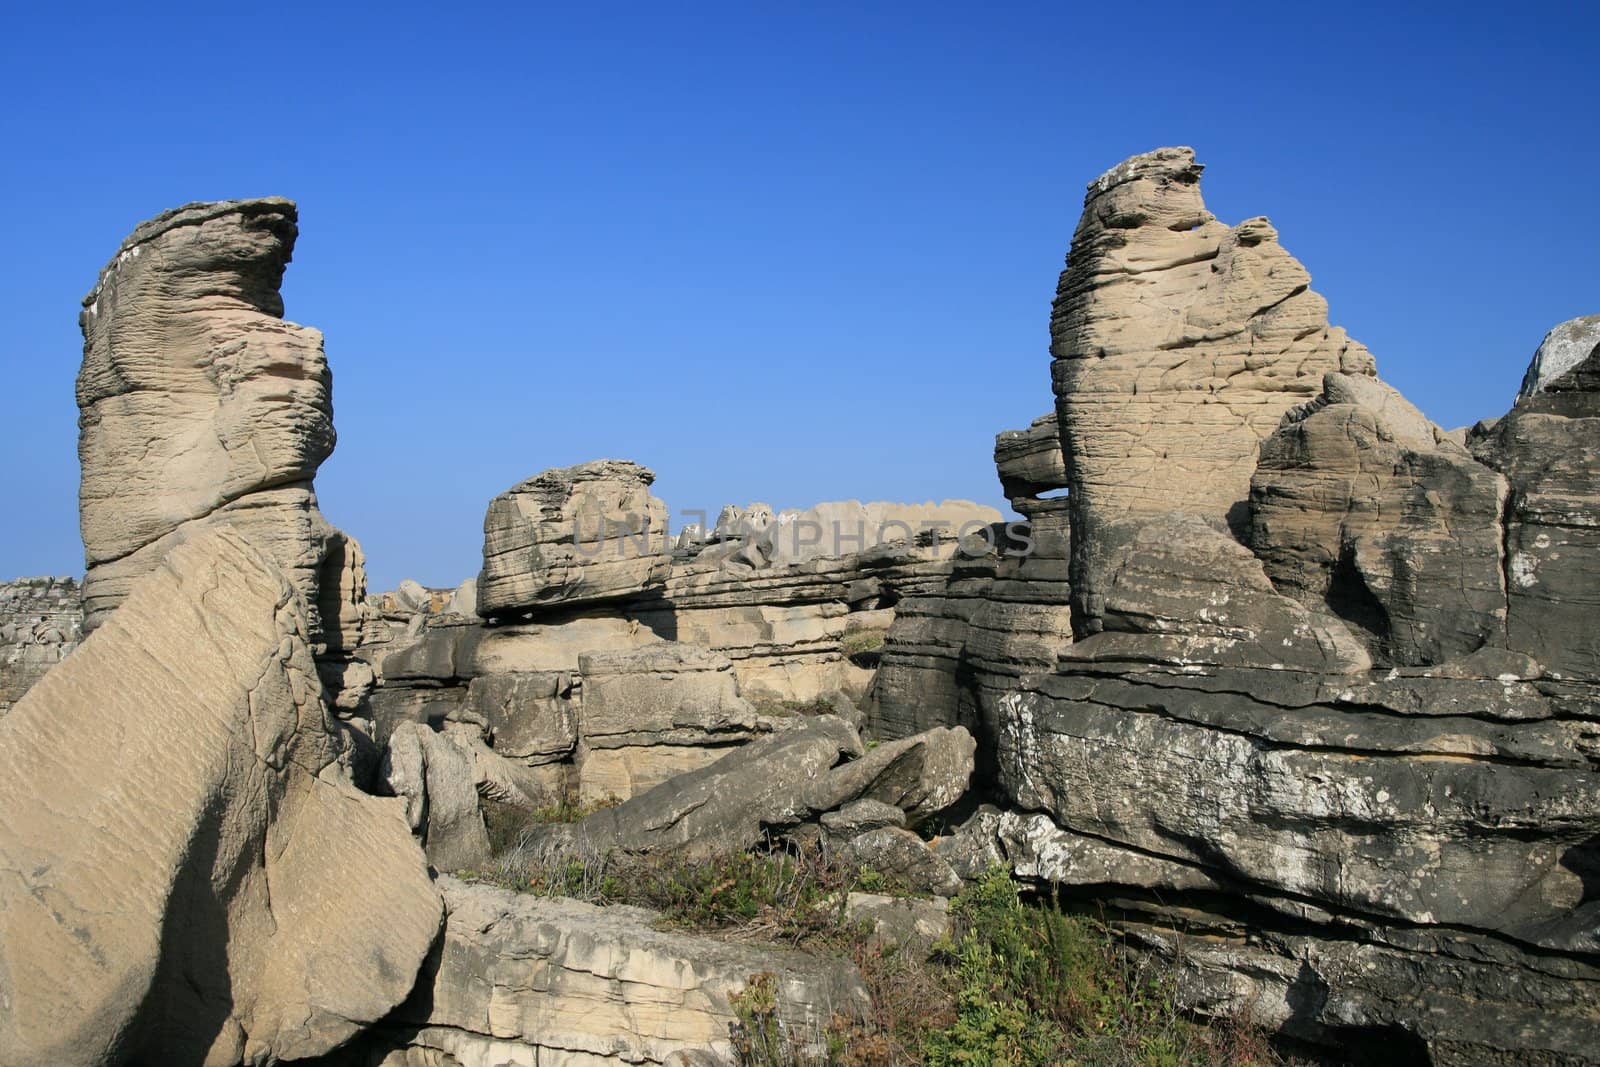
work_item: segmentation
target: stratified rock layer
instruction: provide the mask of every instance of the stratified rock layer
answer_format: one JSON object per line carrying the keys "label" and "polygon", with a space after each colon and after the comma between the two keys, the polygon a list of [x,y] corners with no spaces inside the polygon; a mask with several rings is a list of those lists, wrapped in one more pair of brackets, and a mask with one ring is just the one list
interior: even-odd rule
{"label": "stratified rock layer", "polygon": [[80,584],[69,578],[38,577],[0,583],[0,716],[9,710],[44,673],[71,653],[81,640],[83,616]]}
{"label": "stratified rock layer", "polygon": [[1500,518],[1508,490],[1504,479],[1440,433],[1393,389],[1373,378],[1329,374],[1319,399],[1286,417],[1284,425],[1263,444],[1260,464],[1252,482],[1250,543],[1277,588],[1306,605],[1334,613],[1361,636],[1377,662],[1410,665],[1437,663],[1504,642],[1506,595]]}
{"label": "stratified rock layer", "polygon": [[301,601],[276,568],[234,531],[217,529],[193,536],[140,581],[119,610],[0,721],[0,1005],[0,1061],[2,1065],[267,1062],[321,1055],[404,1000],[439,927],[440,903],[396,802],[367,797],[342,780],[337,739],[321,699]]}
{"label": "stratified rock layer", "polygon": [[484,522],[483,569],[477,584],[477,613],[488,619],[555,605],[615,600],[637,594],[664,581],[670,561],[665,540],[667,523],[665,504],[648,493],[655,474],[638,464],[616,460],[602,460],[545,471],[522,482],[491,501]]}
{"label": "stratified rock layer", "polygon": [[739,1021],[733,999],[758,975],[770,978],[784,1032],[811,1055],[821,1056],[832,1017],[852,1018],[867,1010],[867,994],[851,966],[780,948],[737,944],[657,929],[656,913],[628,906],[601,907],[570,900],[540,898],[443,878],[447,915],[443,945],[427,966],[416,994],[361,1044],[366,1056],[351,1061],[388,1067],[435,1067],[442,1064],[565,1065],[735,1063],[729,1028]]}
{"label": "stratified rock layer", "polygon": [[1600,491],[1600,342],[1598,338],[1589,354],[1560,375],[1543,383],[1535,394],[1520,396],[1509,415],[1473,436],[1472,450],[1482,461],[1503,473],[1510,485],[1505,531],[1507,592],[1506,640],[1510,648],[1532,655],[1554,673],[1567,677],[1600,679]]}
{"label": "stratified rock layer", "polygon": [[296,208],[288,199],[268,199],[189,204],[139,225],[103,271],[80,316],[85,352],[76,387],[80,418],[80,522],[88,568],[84,586],[87,629],[97,625],[174,546],[179,531],[225,521],[274,557],[306,602],[313,641],[330,644],[355,643],[340,635],[337,604],[325,604],[321,589],[348,586],[354,604],[365,578],[340,574],[358,561],[344,552],[344,536],[328,524],[318,509],[311,479],[334,447],[330,376],[319,331],[285,321],[279,287],[297,235]]}
{"label": "stratified rock layer", "polygon": [[1054,391],[1073,508],[1073,581],[1079,633],[1094,631],[1108,563],[1097,557],[1099,523],[1179,511],[1239,525],[1260,441],[1275,430],[1285,410],[1316,395],[1328,371],[1371,375],[1374,361],[1364,347],[1327,323],[1326,302],[1309,288],[1310,276],[1278,243],[1274,227],[1259,217],[1229,228],[1206,211],[1198,186],[1202,168],[1188,148],[1167,148],[1131,158],[1091,183],[1058,289],[1051,322]]}

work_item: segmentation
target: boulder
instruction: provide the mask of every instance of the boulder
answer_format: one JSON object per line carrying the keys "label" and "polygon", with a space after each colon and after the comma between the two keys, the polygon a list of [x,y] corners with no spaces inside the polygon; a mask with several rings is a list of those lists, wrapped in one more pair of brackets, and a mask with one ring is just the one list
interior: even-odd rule
{"label": "boulder", "polygon": [[886,827],[903,828],[906,823],[906,815],[900,808],[880,800],[866,798],[849,803],[834,811],[825,812],[818,821],[830,838],[845,841],[870,831]]}
{"label": "boulder", "polygon": [[672,849],[704,854],[738,851],[760,842],[768,828],[781,829],[808,821],[817,813],[805,803],[806,787],[845,757],[861,756],[863,749],[855,730],[833,716],[818,716],[802,725],[740,746],[706,768],[671,778],[613,808],[602,809],[572,824],[541,827],[529,835],[530,848],[568,854],[606,853],[617,850],[640,853]]}
{"label": "boulder", "polygon": [[695,854],[714,854],[750,848],[770,833],[783,833],[860,799],[876,800],[899,807],[907,823],[913,826],[961,797],[971,774],[974,742],[964,729],[942,729],[865,750],[853,727],[833,715],[818,715],[779,732],[734,748],[710,766],[673,777],[617,806],[601,810],[571,824],[543,827],[528,836],[534,851],[574,856],[619,851],[643,853],[672,849]]}
{"label": "boulder", "polygon": [[1370,668],[1370,655],[1338,619],[1277,594],[1258,559],[1215,523],[1198,515],[1179,514],[1100,523],[1097,556],[1109,566],[1093,602],[1100,630],[1061,650],[1063,664],[1118,662],[1148,663],[1195,669],[1205,666],[1252,666],[1318,672],[1349,673]]}
{"label": "boulder", "polygon": [[660,929],[656,913],[626,906],[601,907],[572,900],[542,898],[441,877],[447,913],[442,947],[429,961],[415,995],[360,1043],[358,1063],[402,1067],[442,1064],[604,1064],[732,1063],[735,1057],[729,1030],[739,1021],[735,999],[759,975],[773,982],[778,1020],[805,1055],[821,1057],[833,1016],[857,1017],[869,1008],[866,990],[849,963],[818,959],[791,949],[728,942]]}
{"label": "boulder", "polygon": [[1507,492],[1505,480],[1441,434],[1394,390],[1375,378],[1328,374],[1319,400],[1287,415],[1282,426],[1262,444],[1260,463],[1252,482],[1250,544],[1276,588],[1314,610],[1334,614],[1346,622],[1380,664],[1417,665],[1442,662],[1504,641],[1505,596],[1500,519]]}
{"label": "boulder", "polygon": [[943,897],[953,896],[960,891],[961,881],[951,867],[915,833],[901,828],[887,826],[868,831],[849,840],[838,852],[843,863],[858,865],[890,877],[914,892],[929,893]]}
{"label": "boulder", "polygon": [[1034,420],[1027,429],[1004,431],[996,436],[994,448],[994,458],[1004,494],[1016,507],[1018,503],[1036,500],[1044,495],[1067,487],[1070,483],[1063,456],[1057,414],[1053,411]]}
{"label": "boulder", "polygon": [[[388,1013],[409,991],[439,928],[441,904],[398,804],[364,795],[342,778],[335,724],[323,705],[309,643],[306,603],[276,564],[232,529],[188,529],[167,559],[154,565],[79,650],[52,671],[0,722],[0,995],[0,1064],[263,1063],[321,1055]],[[372,907],[373,887],[381,887],[382,907]]]}
{"label": "boulder", "polygon": [[1544,391],[1549,383],[1561,378],[1587,359],[1600,345],[1600,314],[1570,319],[1558,324],[1547,333],[1530,362],[1518,393],[1518,398],[1531,397]]}
{"label": "boulder", "polygon": [[479,805],[478,770],[471,755],[425,724],[406,722],[394,728],[379,771],[379,781],[390,794],[405,799],[407,820],[412,830],[419,835],[430,863],[441,872],[477,868],[489,858],[490,845]]}
{"label": "boulder", "polygon": [[1310,275],[1278,242],[1276,230],[1262,217],[1229,228],[1207,212],[1198,188],[1202,167],[1189,148],[1164,148],[1126,160],[1091,183],[1058,288],[1051,321],[1054,390],[1073,511],[1073,585],[1079,633],[1090,632],[1114,564],[1100,557],[1100,523],[1179,512],[1241,524],[1260,441],[1274,431],[1286,410],[1316,395],[1328,371],[1370,376],[1374,362],[1365,348],[1328,323],[1326,302],[1309,288]]}
{"label": "boulder", "polygon": [[230,524],[274,558],[305,601],[311,638],[316,645],[349,646],[360,640],[351,623],[365,594],[358,553],[321,515],[311,481],[334,447],[330,376],[319,331],[284,321],[280,284],[297,236],[297,207],[288,199],[267,199],[188,204],[139,225],[103,270],[79,317],[85,346],[78,380],[81,529],[85,548],[85,629],[99,625],[143,575],[156,568],[187,530]]}
{"label": "boulder", "polygon": [[666,504],[648,493],[655,474],[634,462],[601,459],[571,467],[547,470],[514,486],[491,501],[484,522],[483,568],[476,587],[476,610],[485,619],[522,614],[554,605],[615,601],[662,584],[670,564]]}

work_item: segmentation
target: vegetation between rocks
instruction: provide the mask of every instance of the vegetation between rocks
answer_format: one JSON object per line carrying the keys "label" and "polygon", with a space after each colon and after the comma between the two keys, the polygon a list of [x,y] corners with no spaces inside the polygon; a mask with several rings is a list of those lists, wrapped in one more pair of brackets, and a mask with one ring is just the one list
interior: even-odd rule
{"label": "vegetation between rocks", "polygon": [[1188,1067],[1281,1064],[1260,1032],[1232,1021],[1202,1024],[1179,1011],[1165,970],[1128,952],[1108,928],[1093,918],[1069,914],[1053,899],[1030,899],[1004,869],[995,868],[952,901],[950,933],[925,951],[878,940],[847,913],[850,892],[901,893],[904,889],[876,870],[843,864],[821,847],[776,843],[770,849],[691,859],[681,854],[589,856],[542,863],[514,850],[490,878],[519,891],[655,908],[664,925],[740,940],[764,940],[853,961],[872,996],[865,1018],[835,1017],[823,1053],[814,1035],[788,1034],[780,1022],[776,975],[755,974],[733,1004],[740,1021],[731,1035],[744,1067]]}

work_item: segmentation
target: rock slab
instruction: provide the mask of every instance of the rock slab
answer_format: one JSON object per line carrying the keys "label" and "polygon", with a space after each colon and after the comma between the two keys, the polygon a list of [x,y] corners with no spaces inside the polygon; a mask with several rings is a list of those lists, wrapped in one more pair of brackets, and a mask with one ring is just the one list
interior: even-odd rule
{"label": "rock slab", "polygon": [[[324,1054],[388,1012],[407,995],[439,928],[441,904],[397,803],[361,795],[341,775],[336,728],[321,701],[302,601],[276,566],[229,528],[193,534],[136,584],[122,607],[0,721],[0,1005],[0,1065],[265,1062]],[[382,907],[371,906],[372,887],[382,887]]]}

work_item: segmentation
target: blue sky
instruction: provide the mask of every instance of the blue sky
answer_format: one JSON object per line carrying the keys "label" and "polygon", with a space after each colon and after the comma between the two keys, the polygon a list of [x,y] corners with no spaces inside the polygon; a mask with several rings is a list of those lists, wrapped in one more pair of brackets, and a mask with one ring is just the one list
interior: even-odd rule
{"label": "blue sky", "polygon": [[261,6],[235,16],[206,7],[34,5],[7,15],[0,39],[5,254],[0,277],[8,461],[0,465],[0,576],[80,572],[73,380],[81,353],[77,304],[123,236],[139,221],[185,201],[276,194],[300,201],[302,235],[284,287],[289,318],[322,328],[334,374],[339,447],[316,481],[325,513],[364,542],[374,589],[407,577],[447,586],[477,571],[487,499],[537,470],[607,456],[645,462],[674,511],[761,499],[783,508],[832,499],[1000,498],[990,456],[993,435],[1050,410],[1047,313],[1087,181],[1128,155],[1166,144],[1192,144],[1205,164],[1207,205],[1226,222],[1267,214],[1330,302],[1333,319],[1375,351],[1381,374],[1447,427],[1504,412],[1539,337],[1558,320],[1600,311],[1598,10],[1592,5],[1292,5],[1197,5],[766,4]]}

